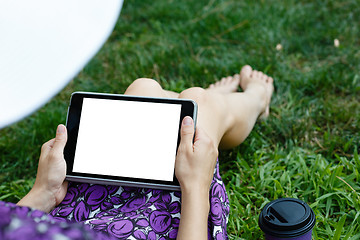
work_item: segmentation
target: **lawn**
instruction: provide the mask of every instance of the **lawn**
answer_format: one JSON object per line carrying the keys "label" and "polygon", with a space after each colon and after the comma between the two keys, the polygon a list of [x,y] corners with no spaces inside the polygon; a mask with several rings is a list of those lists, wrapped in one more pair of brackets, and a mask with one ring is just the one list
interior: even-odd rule
{"label": "lawn", "polygon": [[[307,202],[314,210],[317,220],[313,233],[313,239],[360,239],[360,37],[360,4],[359,0],[335,1],[330,0],[318,1],[273,0],[265,1],[214,1],[149,1],[125,1],[121,15],[111,37],[96,56],[68,86],[51,101],[31,116],[20,122],[0,131],[0,200],[16,202],[30,190],[35,177],[40,148],[43,143],[54,136],[57,123],[65,123],[67,107],[71,92],[79,90],[114,93],[122,93],[133,80],[140,77],[154,78],[167,89],[177,91],[194,86],[206,87],[223,76],[232,75],[238,72],[242,65],[248,64],[274,77],[276,90],[272,99],[271,114],[268,120],[258,122],[251,134],[242,145],[233,150],[220,152],[221,171],[230,198],[231,208],[228,230],[229,239],[264,239],[257,223],[258,216],[262,207],[271,200],[283,197],[295,197]],[[335,38],[340,42],[339,46],[334,45]]]}

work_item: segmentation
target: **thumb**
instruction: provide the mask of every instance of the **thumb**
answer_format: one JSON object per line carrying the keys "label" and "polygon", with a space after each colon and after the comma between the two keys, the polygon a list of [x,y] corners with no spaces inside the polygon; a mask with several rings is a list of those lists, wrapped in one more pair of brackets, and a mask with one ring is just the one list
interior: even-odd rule
{"label": "thumb", "polygon": [[67,141],[67,132],[66,128],[63,124],[59,124],[61,125],[58,125],[55,140],[53,146],[53,151],[54,151],[58,154],[63,154],[63,151]]}
{"label": "thumb", "polygon": [[180,144],[181,148],[190,149],[192,149],[193,144],[194,128],[194,123],[192,118],[188,116],[187,116],[183,119],[181,129],[181,139]]}

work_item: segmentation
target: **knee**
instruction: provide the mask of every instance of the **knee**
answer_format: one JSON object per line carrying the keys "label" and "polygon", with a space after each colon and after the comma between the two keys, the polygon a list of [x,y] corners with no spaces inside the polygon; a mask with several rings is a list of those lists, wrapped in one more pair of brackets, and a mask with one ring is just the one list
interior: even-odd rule
{"label": "knee", "polygon": [[148,88],[153,88],[160,87],[160,84],[155,80],[147,78],[141,78],[137,79],[128,87],[145,89]]}
{"label": "knee", "polygon": [[205,89],[198,87],[194,87],[185,90],[180,93],[179,98],[190,99],[194,100],[198,105],[202,105],[204,103],[208,102],[208,97],[209,99],[208,93]]}
{"label": "knee", "polygon": [[152,79],[146,78],[140,78],[133,81],[133,82],[127,89],[125,93],[125,94],[142,93],[147,93],[145,92],[156,90],[161,89],[161,88],[160,84],[156,81]]}
{"label": "knee", "polygon": [[212,116],[212,114],[214,114],[218,115],[220,119],[226,119],[224,118],[231,120],[231,116],[226,113],[229,111],[227,102],[226,101],[222,94],[215,93],[211,91],[208,91],[202,88],[198,87],[194,87],[185,90],[180,93],[179,98],[190,99],[194,100],[197,103],[199,111],[200,112],[207,114],[207,116]]}

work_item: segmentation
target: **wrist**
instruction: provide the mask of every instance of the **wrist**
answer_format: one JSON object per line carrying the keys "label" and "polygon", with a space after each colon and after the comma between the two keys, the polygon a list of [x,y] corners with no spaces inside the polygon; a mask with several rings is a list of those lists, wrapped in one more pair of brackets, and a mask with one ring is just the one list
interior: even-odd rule
{"label": "wrist", "polygon": [[194,180],[187,184],[180,184],[182,194],[186,194],[186,193],[190,194],[207,195],[208,197],[210,189],[210,184],[206,183],[198,183],[201,181],[198,181]]}
{"label": "wrist", "polygon": [[209,197],[209,188],[205,187],[197,186],[194,185],[188,188],[183,187],[181,188],[182,198],[182,203],[189,204],[189,203],[194,206],[197,205],[202,206],[202,209],[208,212],[210,208]]}
{"label": "wrist", "polygon": [[48,213],[55,207],[56,203],[56,201],[54,195],[45,189],[44,189],[40,187],[36,187],[34,186],[26,196],[17,203],[17,205],[31,207],[29,208],[34,208]]}

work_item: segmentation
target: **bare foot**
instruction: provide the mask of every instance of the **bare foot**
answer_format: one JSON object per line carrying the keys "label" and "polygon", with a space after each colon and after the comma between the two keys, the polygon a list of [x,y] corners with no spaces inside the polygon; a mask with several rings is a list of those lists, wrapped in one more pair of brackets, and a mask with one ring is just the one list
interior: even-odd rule
{"label": "bare foot", "polygon": [[225,77],[215,83],[210,85],[208,89],[210,89],[216,91],[220,93],[227,93],[236,92],[239,86],[240,82],[240,75],[238,74],[233,75],[235,76],[231,76]]}
{"label": "bare foot", "polygon": [[[268,117],[270,109],[269,108],[272,94],[274,90],[273,82],[273,78],[268,76],[265,74],[259,71],[253,70],[249,65],[245,65],[241,70],[240,74],[240,78],[241,80],[240,85],[244,92],[248,91],[248,90],[252,91],[261,95],[264,97],[264,109],[262,113],[260,114],[259,118],[263,119]],[[265,89],[265,93],[264,95],[264,91]]]}

